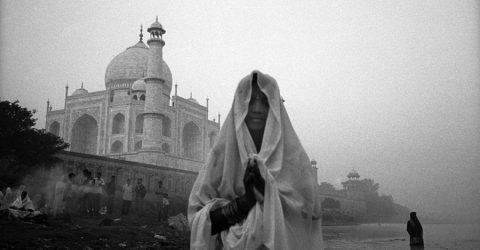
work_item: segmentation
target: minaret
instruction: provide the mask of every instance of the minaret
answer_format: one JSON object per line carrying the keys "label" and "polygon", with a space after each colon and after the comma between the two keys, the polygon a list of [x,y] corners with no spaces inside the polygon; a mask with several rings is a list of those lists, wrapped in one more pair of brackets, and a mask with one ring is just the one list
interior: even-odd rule
{"label": "minaret", "polygon": [[162,111],[164,108],[166,102],[168,106],[169,99],[163,93],[166,86],[166,81],[163,76],[162,72],[163,56],[163,48],[165,44],[162,37],[165,32],[157,17],[156,20],[147,31],[150,33],[150,38],[147,42],[150,52],[148,63],[147,74],[145,79],[146,87],[145,112],[144,115],[144,139],[142,149],[150,151],[161,151],[162,135]]}
{"label": "minaret", "polygon": [[208,118],[209,106],[209,99],[207,95],[206,102],[206,110],[207,108],[206,115],[207,120],[208,122]]}
{"label": "minaret", "polygon": [[314,174],[314,180],[315,178],[317,185],[318,183],[318,174],[317,161],[312,159],[311,161],[311,165],[314,171],[313,170]]}

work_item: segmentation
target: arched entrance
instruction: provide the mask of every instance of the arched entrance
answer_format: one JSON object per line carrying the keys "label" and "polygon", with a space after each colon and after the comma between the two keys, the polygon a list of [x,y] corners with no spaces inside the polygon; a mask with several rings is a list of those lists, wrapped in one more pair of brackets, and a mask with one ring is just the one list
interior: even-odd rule
{"label": "arched entrance", "polygon": [[190,122],[184,126],[183,133],[182,144],[183,142],[183,155],[187,157],[197,159],[201,159],[201,134],[198,126],[194,124],[196,123]]}
{"label": "arched entrance", "polygon": [[57,136],[59,136],[60,124],[56,121],[55,121],[50,125],[49,130],[49,132]]}
{"label": "arched entrance", "polygon": [[170,137],[171,135],[171,121],[167,116],[163,116],[162,121],[162,135],[166,137]]}
{"label": "arched entrance", "polygon": [[140,141],[136,143],[134,147],[134,151],[139,151],[142,147],[142,141]]}
{"label": "arched entrance", "polygon": [[116,141],[112,144],[111,149],[111,153],[122,153],[123,151],[123,143],[119,141]]}
{"label": "arched entrance", "polygon": [[90,115],[85,114],[78,119],[77,119],[73,126],[72,130],[71,145],[71,151],[89,154],[97,154],[97,146],[98,128],[97,121]]}
{"label": "arched entrance", "polygon": [[125,122],[125,118],[123,114],[119,113],[120,114],[115,115],[113,119],[112,126],[112,134],[123,134],[124,132]]}
{"label": "arched entrance", "polygon": [[144,117],[143,115],[139,115],[136,117],[135,128],[135,132],[138,134],[142,134],[143,132]]}

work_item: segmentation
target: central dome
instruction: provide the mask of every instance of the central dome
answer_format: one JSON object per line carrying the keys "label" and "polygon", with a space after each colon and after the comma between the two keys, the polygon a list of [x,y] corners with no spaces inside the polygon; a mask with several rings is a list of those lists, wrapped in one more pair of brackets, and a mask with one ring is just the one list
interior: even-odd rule
{"label": "central dome", "polygon": [[[105,83],[107,90],[110,85],[117,83],[126,83],[131,84],[138,79],[146,77],[148,64],[148,58],[150,54],[149,48],[141,40],[136,44],[128,48],[123,52],[118,55],[108,64],[105,75]],[[167,64],[162,59],[162,66],[163,76],[168,86],[171,86],[172,80],[172,74]]]}

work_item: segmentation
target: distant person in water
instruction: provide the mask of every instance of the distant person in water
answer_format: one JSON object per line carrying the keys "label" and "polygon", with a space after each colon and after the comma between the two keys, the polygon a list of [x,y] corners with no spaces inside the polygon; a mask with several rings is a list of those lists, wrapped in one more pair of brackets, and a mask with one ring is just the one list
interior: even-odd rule
{"label": "distant person in water", "polygon": [[407,223],[407,232],[409,233],[410,237],[410,246],[414,247],[419,246],[417,247],[422,247],[424,246],[423,237],[423,229],[421,224],[416,215],[416,212],[411,212],[410,215],[410,219]]}

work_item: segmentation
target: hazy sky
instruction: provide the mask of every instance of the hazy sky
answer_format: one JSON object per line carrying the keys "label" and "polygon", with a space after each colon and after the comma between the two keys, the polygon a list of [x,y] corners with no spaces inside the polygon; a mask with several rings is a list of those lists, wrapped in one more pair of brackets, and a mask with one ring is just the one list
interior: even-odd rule
{"label": "hazy sky", "polygon": [[310,157],[318,161],[319,180],[340,184],[353,167],[362,177],[371,178],[380,183],[380,192],[394,195],[394,200],[419,212],[420,217],[425,214],[450,218],[474,217],[480,221],[480,99],[480,10],[478,1],[396,1],[140,1],[36,1],[0,0],[0,95],[2,99],[16,100],[31,109],[37,109],[38,126],[44,128],[46,100],[50,99],[54,109],[63,109],[65,84],[70,85],[70,94],[84,82],[84,87],[90,91],[104,90],[105,69],[112,58],[137,42],[140,24],[149,27],[157,15],[165,30],[164,58],[173,73],[173,81],[179,83],[179,96],[188,97],[192,91],[194,98],[204,105],[206,96],[210,98],[210,119],[220,112],[224,118],[230,108],[235,88],[240,79],[256,68],[277,78],[288,113],[301,140]]}

